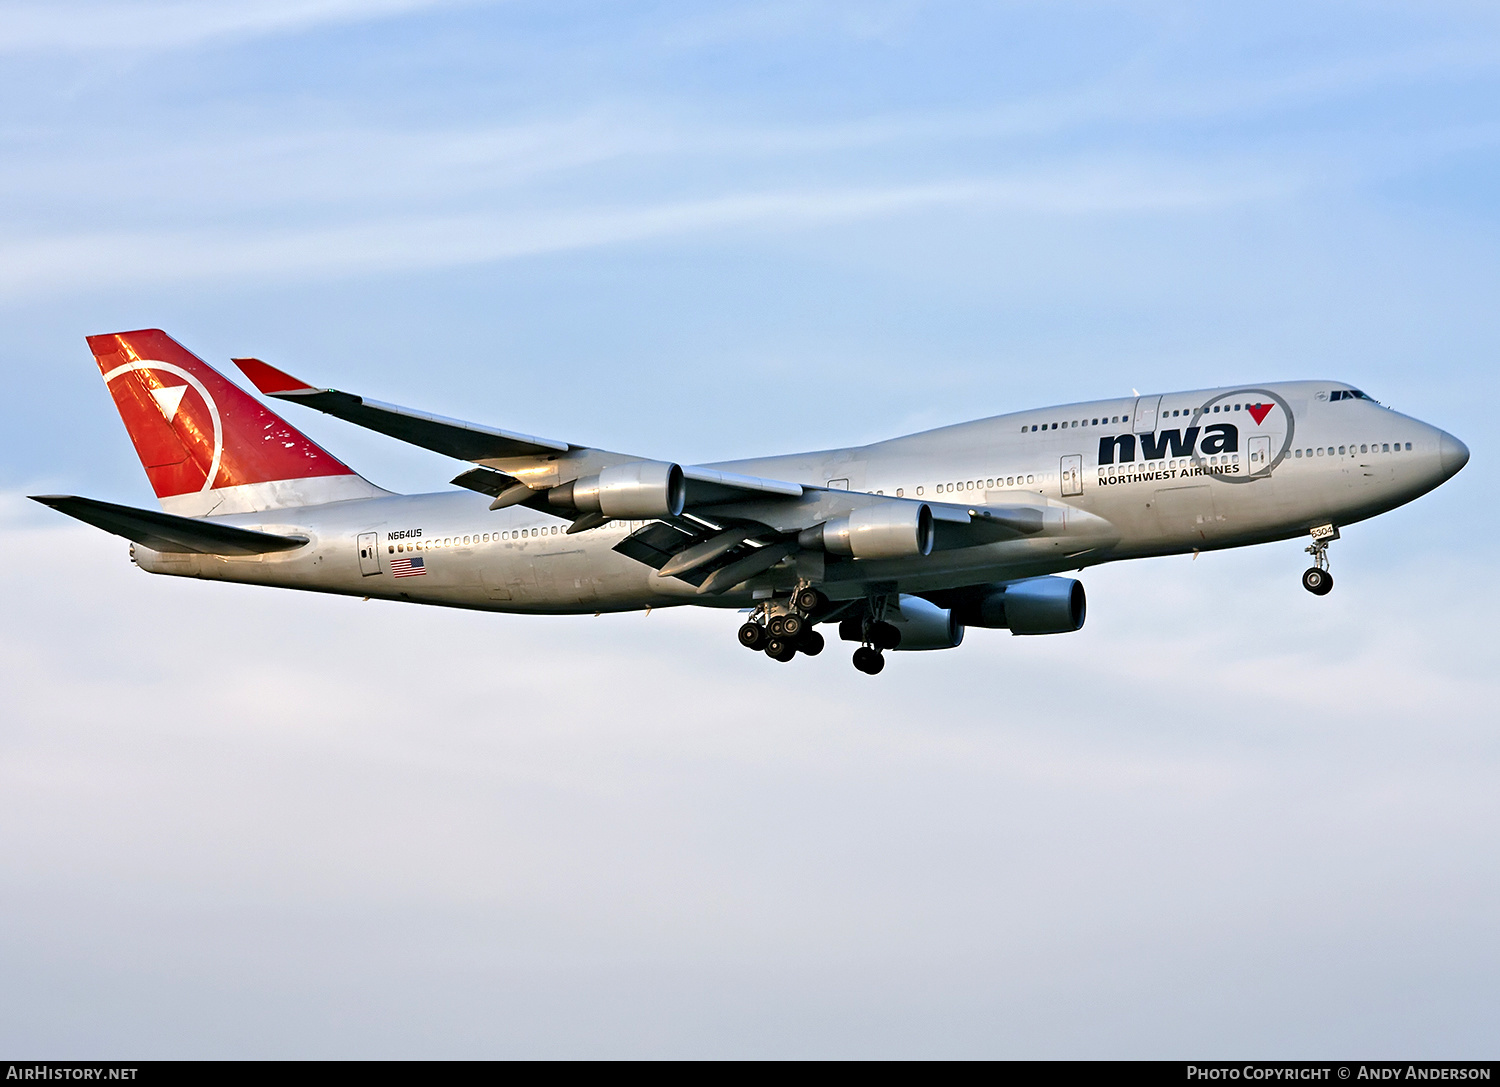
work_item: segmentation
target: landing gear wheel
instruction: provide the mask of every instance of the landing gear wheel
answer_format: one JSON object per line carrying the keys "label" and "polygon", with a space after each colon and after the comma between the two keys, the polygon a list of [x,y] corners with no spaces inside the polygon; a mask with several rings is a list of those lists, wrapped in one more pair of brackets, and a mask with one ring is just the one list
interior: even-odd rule
{"label": "landing gear wheel", "polygon": [[798,650],[810,657],[815,656],[822,652],[825,646],[825,640],[822,634],[815,630],[809,628],[802,635],[798,643]]}
{"label": "landing gear wheel", "polygon": [[772,637],[779,637],[786,633],[784,625],[786,617],[778,615],[771,618],[767,624],[767,630]]}
{"label": "landing gear wheel", "polygon": [[822,594],[818,590],[811,588],[803,588],[795,594],[793,600],[795,607],[804,612],[811,613],[818,611],[826,601]]}
{"label": "landing gear wheel", "polygon": [[800,616],[793,613],[780,618],[781,632],[787,639],[796,639],[806,627],[805,620]]}
{"label": "landing gear wheel", "polygon": [[759,650],[764,648],[768,636],[766,629],[756,622],[746,622],[739,628],[738,637],[740,644],[752,650]]}
{"label": "landing gear wheel", "polygon": [[1328,570],[1317,567],[1311,567],[1305,571],[1302,577],[1302,585],[1309,592],[1320,596],[1327,595],[1333,589],[1333,579],[1331,574]]}
{"label": "landing gear wheel", "polygon": [[868,646],[862,646],[853,653],[853,663],[857,670],[870,675],[877,675],[883,668],[885,663],[883,655],[876,649]]}
{"label": "landing gear wheel", "polygon": [[773,659],[783,663],[791,661],[796,654],[798,648],[790,642],[776,637],[772,637],[766,642],[765,653]]}

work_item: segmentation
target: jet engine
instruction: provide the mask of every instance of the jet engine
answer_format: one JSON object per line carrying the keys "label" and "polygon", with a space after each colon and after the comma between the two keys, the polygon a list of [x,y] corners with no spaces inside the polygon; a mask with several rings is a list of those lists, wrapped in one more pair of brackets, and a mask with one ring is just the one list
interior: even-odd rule
{"label": "jet engine", "polygon": [[931,510],[925,503],[885,502],[858,509],[845,516],[836,518],[802,531],[797,539],[800,546],[863,559],[922,557],[931,554],[935,537]]}
{"label": "jet engine", "polygon": [[[907,594],[900,594],[895,605],[887,608],[883,620],[873,625],[868,632],[869,640],[877,649],[899,651],[930,650],[956,648],[963,640],[965,627],[952,611],[939,607],[923,598]],[[850,618],[839,624],[841,640],[857,642],[865,640],[866,633],[862,619]]]}
{"label": "jet engine", "polygon": [[1083,585],[1078,580],[1050,576],[1018,581],[990,591],[982,596],[958,606],[954,611],[965,625],[986,628],[1008,628],[1016,635],[1032,635],[1076,632],[1083,626],[1086,614],[1086,597]]}
{"label": "jet engine", "polygon": [[596,475],[581,478],[548,490],[548,501],[553,505],[620,519],[645,519],[680,515],[685,504],[686,489],[682,470],[678,464],[651,461],[634,461],[605,468]]}
{"label": "jet engine", "polygon": [[900,641],[891,649],[899,651],[945,649],[958,647],[964,636],[964,625],[950,610],[941,608],[920,597],[901,593],[897,609],[888,609],[883,622],[895,628],[900,633]]}

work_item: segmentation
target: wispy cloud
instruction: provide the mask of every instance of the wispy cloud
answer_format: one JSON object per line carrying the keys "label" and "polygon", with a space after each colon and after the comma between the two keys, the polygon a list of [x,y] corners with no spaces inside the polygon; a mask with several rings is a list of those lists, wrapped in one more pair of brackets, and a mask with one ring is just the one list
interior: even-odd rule
{"label": "wispy cloud", "polygon": [[1116,167],[1064,174],[944,181],[901,186],[832,188],[752,192],[631,207],[546,209],[500,215],[379,217],[344,225],[286,229],[108,232],[0,240],[0,289],[14,296],[70,286],[177,281],[207,277],[290,277],[435,268],[656,239],[689,237],[749,226],[776,231],[907,214],[926,209],[957,206],[1019,214],[1082,215],[1195,208],[1266,199],[1295,187],[1295,179],[1244,174],[1205,176]]}
{"label": "wispy cloud", "polygon": [[141,49],[175,49],[240,38],[249,38],[303,31],[320,26],[365,22],[463,2],[459,0],[225,0],[211,3],[161,2],[157,0],[123,3],[72,2],[61,0],[53,3],[8,3],[0,17],[0,52]]}

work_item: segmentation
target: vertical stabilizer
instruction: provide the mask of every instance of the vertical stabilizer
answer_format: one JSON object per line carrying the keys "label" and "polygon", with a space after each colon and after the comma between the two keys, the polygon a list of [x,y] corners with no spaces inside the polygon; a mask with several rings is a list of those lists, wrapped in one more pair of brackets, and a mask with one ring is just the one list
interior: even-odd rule
{"label": "vertical stabilizer", "polygon": [[251,512],[387,495],[160,330],[141,330],[89,337],[88,343],[164,511],[185,516]]}

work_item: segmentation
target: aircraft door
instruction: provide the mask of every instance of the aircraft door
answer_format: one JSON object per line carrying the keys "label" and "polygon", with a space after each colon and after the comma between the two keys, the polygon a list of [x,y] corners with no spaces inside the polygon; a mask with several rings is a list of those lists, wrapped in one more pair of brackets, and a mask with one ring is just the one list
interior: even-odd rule
{"label": "aircraft door", "polygon": [[1248,442],[1248,469],[1251,476],[1264,476],[1269,474],[1270,462],[1270,446],[1271,438],[1267,436],[1252,436]]}
{"label": "aircraft door", "polygon": [[376,532],[358,534],[357,543],[361,573],[365,576],[379,574],[381,570],[378,555],[378,542]]}
{"label": "aircraft door", "polygon": [[1082,455],[1069,455],[1061,457],[1060,470],[1061,493],[1063,497],[1083,495],[1082,475]]}
{"label": "aircraft door", "polygon": [[1156,430],[1158,412],[1161,396],[1137,398],[1133,419],[1133,430],[1135,434],[1152,433]]}

